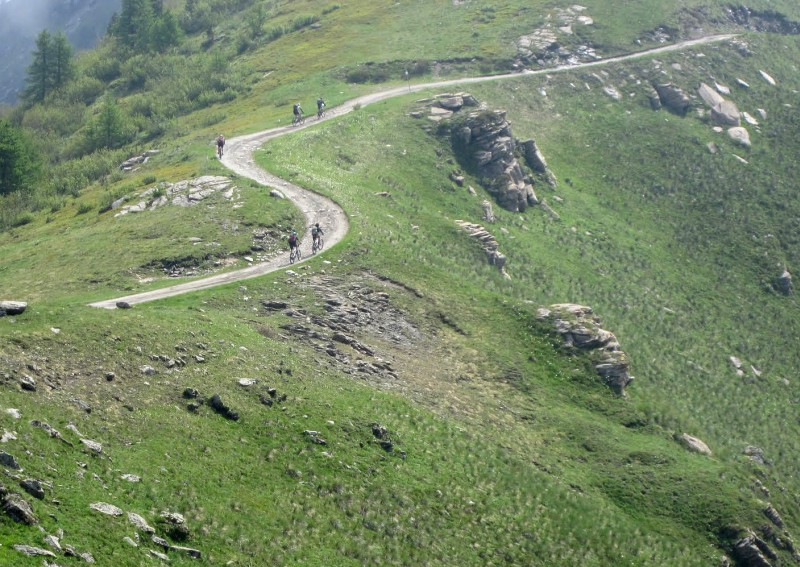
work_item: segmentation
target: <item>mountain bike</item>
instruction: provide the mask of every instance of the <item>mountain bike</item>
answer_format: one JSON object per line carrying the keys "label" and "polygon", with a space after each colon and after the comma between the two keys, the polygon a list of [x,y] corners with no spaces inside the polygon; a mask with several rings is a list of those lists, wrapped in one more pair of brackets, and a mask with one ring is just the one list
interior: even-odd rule
{"label": "mountain bike", "polygon": [[303,124],[305,120],[305,116],[301,114],[299,115],[295,115],[292,120],[292,126],[301,125]]}
{"label": "mountain bike", "polygon": [[217,150],[218,158],[221,159],[223,155],[223,145],[219,145],[218,143],[217,148]]}
{"label": "mountain bike", "polygon": [[325,116],[325,107],[323,104],[323,107],[319,108],[317,114],[317,119],[319,120],[323,117]]}
{"label": "mountain bike", "polygon": [[289,259],[291,264],[295,263],[295,261],[299,261],[301,258],[301,253],[299,243],[298,241],[298,245],[291,249]]}
{"label": "mountain bike", "polygon": [[317,251],[322,250],[324,243],[323,237],[320,235],[313,241],[312,246],[312,254],[316,254]]}

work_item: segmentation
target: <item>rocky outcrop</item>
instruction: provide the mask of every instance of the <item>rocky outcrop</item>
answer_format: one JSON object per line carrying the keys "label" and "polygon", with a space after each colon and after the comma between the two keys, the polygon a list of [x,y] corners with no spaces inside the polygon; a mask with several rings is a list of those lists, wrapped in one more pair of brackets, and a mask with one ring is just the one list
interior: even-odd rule
{"label": "rocky outcrop", "polygon": [[[201,177],[185,180],[174,183],[163,182],[146,190],[135,197],[123,197],[112,203],[110,208],[114,210],[119,209],[115,217],[131,213],[138,213],[159,208],[168,205],[187,207],[195,205],[217,194],[221,194],[224,199],[232,201],[239,199],[237,189],[230,178],[223,176],[201,176]],[[135,204],[126,205],[125,203],[135,199]]]}
{"label": "rocky outcrop", "polygon": [[0,300],[0,317],[7,315],[18,315],[23,313],[27,308],[27,303],[19,301]]}
{"label": "rocky outcrop", "polygon": [[735,543],[733,550],[734,556],[740,565],[747,567],[772,567],[767,557],[774,558],[778,558],[775,554],[763,540],[762,540],[752,532]]}
{"label": "rocky outcrop", "polygon": [[[525,144],[518,142],[513,136],[504,111],[483,110],[466,115],[453,125],[451,132],[451,141],[457,155],[467,168],[473,170],[501,207],[514,212],[522,212],[529,206],[540,203],[533,189],[533,178],[523,168],[517,158],[517,153],[523,153],[521,146]],[[547,168],[542,158],[539,163],[541,167]]]}
{"label": "rocky outcrop", "polygon": [[629,373],[630,362],[627,356],[622,350],[614,334],[601,328],[600,318],[595,316],[591,307],[573,304],[556,304],[549,307],[539,309],[537,313],[538,318],[552,323],[556,331],[564,338],[566,347],[589,351],[594,367],[605,383],[619,395],[625,395],[625,389],[634,379]]}
{"label": "rocky outcrop", "polygon": [[488,262],[492,265],[497,267],[506,278],[511,279],[505,270],[506,256],[498,251],[499,244],[494,236],[486,230],[483,226],[465,221],[457,219],[456,223],[463,229],[468,232],[470,236],[478,241],[486,253]]}
{"label": "rocky outcrop", "polygon": [[35,515],[31,506],[23,497],[16,493],[8,492],[4,486],[0,483],[0,509],[8,515],[15,521],[29,525],[33,525],[38,524],[39,520]]}

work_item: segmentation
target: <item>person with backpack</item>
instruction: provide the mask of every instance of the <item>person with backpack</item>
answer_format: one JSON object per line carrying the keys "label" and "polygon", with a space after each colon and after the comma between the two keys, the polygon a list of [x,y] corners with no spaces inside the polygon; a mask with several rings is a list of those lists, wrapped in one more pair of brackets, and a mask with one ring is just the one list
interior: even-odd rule
{"label": "person with backpack", "polygon": [[292,229],[288,240],[289,245],[290,253],[295,249],[299,246],[298,237],[296,230]]}
{"label": "person with backpack", "polygon": [[293,113],[294,117],[292,123],[293,124],[297,124],[303,121],[303,111],[301,106],[299,102],[294,104],[293,109]]}
{"label": "person with backpack", "polygon": [[321,95],[317,100],[317,104],[318,110],[317,115],[318,119],[322,117],[324,113],[325,103]]}
{"label": "person with backpack", "polygon": [[312,252],[316,252],[316,251],[321,249],[323,244],[322,237],[324,233],[318,222],[311,228],[312,242]]}
{"label": "person with backpack", "polygon": [[221,159],[223,155],[223,149],[225,144],[225,140],[224,136],[221,134],[217,137],[216,142],[217,148],[217,152],[219,159]]}

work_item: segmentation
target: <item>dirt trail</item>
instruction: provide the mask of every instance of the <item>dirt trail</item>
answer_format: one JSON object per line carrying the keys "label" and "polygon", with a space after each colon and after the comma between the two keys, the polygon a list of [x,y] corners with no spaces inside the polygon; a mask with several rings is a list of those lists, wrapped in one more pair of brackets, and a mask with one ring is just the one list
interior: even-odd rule
{"label": "dirt trail", "polygon": [[[256,149],[270,140],[313,125],[320,121],[311,115],[301,126],[284,126],[227,140],[222,163],[237,174],[250,178],[268,187],[277,189],[296,204],[304,214],[307,228],[319,221],[324,230],[326,250],[343,239],[349,228],[347,216],[343,209],[331,199],[286,181],[265,171],[255,163],[253,155]],[[737,34],[725,34],[705,37],[620,56],[579,64],[499,75],[464,78],[419,84],[408,84],[355,98],[327,111],[321,121],[325,121],[347,114],[356,108],[387,99],[429,89],[464,85],[482,82],[511,79],[605,65],[683,49],[699,45],[732,39]],[[134,304],[146,302],[260,276],[277,270],[291,267],[287,251],[270,260],[244,268],[147,292],[91,303],[93,307],[114,309],[119,301]],[[305,232],[307,236],[301,243],[304,262],[311,256],[310,230]]]}

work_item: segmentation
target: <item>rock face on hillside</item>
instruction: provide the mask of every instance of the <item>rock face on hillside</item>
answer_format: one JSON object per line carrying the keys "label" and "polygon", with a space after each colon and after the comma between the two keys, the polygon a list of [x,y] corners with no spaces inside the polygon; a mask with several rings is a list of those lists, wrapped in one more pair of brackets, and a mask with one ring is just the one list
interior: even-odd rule
{"label": "rock face on hillside", "polygon": [[564,337],[566,346],[589,351],[595,369],[607,385],[619,395],[625,396],[625,389],[634,379],[629,373],[629,359],[622,350],[614,334],[601,328],[601,322],[590,307],[573,304],[558,304],[538,310],[537,315],[541,319],[552,323],[556,331]]}
{"label": "rock face on hillside", "polygon": [[655,84],[654,88],[658,95],[661,105],[679,116],[685,116],[691,106],[691,101],[684,91],[679,87],[671,83],[665,83],[661,84]]}
{"label": "rock face on hillside", "polygon": [[[483,181],[484,186],[493,196],[499,205],[510,211],[521,212],[531,205],[537,205],[539,201],[533,189],[533,177],[527,174],[517,158],[520,153],[524,155],[522,149],[525,145],[514,138],[504,110],[484,110],[470,113],[453,126],[451,133],[451,139],[457,154]],[[538,167],[547,167],[543,160],[536,162]],[[535,143],[528,146],[533,148],[533,157],[537,155]]]}

